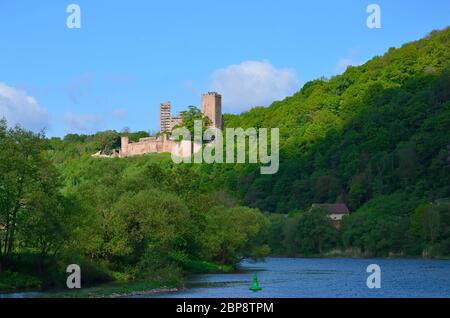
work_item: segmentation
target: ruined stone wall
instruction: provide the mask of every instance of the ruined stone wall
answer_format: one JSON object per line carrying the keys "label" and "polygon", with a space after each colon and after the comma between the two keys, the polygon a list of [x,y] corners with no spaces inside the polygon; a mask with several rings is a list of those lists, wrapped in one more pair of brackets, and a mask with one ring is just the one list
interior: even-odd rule
{"label": "ruined stone wall", "polygon": [[145,154],[150,152],[151,146],[150,146],[153,141],[139,141],[141,142],[129,143],[128,148],[127,156],[128,154],[128,156]]}
{"label": "ruined stone wall", "polygon": [[182,121],[181,117],[173,117],[173,115],[170,119],[170,123],[168,131],[171,131],[172,130],[174,126],[179,125],[183,124],[182,123]]}
{"label": "ruined stone wall", "polygon": [[171,153],[175,146],[176,146],[176,142],[167,138],[165,135],[158,138],[141,138],[138,142],[134,142],[130,143],[127,136],[121,137],[121,144],[120,157],[126,157],[130,156],[141,155],[149,153],[159,153],[166,152]]}

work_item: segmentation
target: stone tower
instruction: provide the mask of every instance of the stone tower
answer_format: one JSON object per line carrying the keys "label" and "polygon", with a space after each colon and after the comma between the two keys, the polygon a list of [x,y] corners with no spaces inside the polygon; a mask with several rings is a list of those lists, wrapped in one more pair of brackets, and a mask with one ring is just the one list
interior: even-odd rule
{"label": "stone tower", "polygon": [[160,132],[165,132],[170,130],[171,120],[171,105],[169,100],[168,102],[160,104]]}
{"label": "stone tower", "polygon": [[129,137],[127,136],[121,136],[121,145],[120,156],[122,157],[126,157],[128,155],[129,141]]}
{"label": "stone tower", "polygon": [[211,127],[215,128],[222,129],[222,96],[216,92],[209,92],[202,95],[202,113],[208,117],[211,121]]}

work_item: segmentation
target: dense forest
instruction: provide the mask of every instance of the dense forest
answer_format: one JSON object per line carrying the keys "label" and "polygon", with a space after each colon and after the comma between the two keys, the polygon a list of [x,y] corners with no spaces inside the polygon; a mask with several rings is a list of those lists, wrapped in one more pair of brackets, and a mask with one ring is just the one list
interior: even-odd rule
{"label": "dense forest", "polygon": [[[381,256],[450,257],[450,28],[430,33],[426,38],[394,48],[360,66],[350,67],[341,75],[308,82],[294,95],[267,107],[256,107],[239,115],[225,115],[225,127],[280,128],[280,170],[275,175],[261,175],[256,164],[174,164],[168,154],[156,154],[127,158],[92,158],[92,154],[100,150],[107,153],[120,146],[120,134],[127,133],[131,141],[149,135],[145,132],[107,131],[89,135],[70,134],[62,138],[46,138],[44,134],[27,131],[18,126],[9,128],[5,119],[0,124],[0,290],[36,288],[64,288],[67,275],[65,271],[67,264],[81,264],[83,285],[103,282],[147,280],[161,284],[180,285],[186,273],[229,270],[244,257],[259,258],[269,255],[298,256]],[[310,209],[312,203],[330,203],[345,202],[353,213],[344,218],[339,231],[334,227],[326,212],[320,209]],[[196,111],[192,106],[184,119],[191,121]]]}
{"label": "dense forest", "polygon": [[[324,203],[345,202],[353,213],[343,221],[338,240],[331,239],[328,246],[369,255],[386,256],[390,254],[405,255],[450,255],[449,197],[450,191],[450,27],[442,31],[435,31],[419,41],[408,43],[397,49],[392,47],[382,56],[375,57],[363,65],[349,68],[341,75],[309,82],[295,95],[274,103],[269,107],[257,107],[240,115],[225,115],[226,127],[280,127],[280,171],[273,175],[261,175],[256,167],[250,165],[235,167],[207,167],[211,179],[223,184],[236,193],[245,205],[271,212],[297,214],[308,210],[312,203]],[[309,252],[298,244],[278,252],[293,254]],[[283,234],[282,240],[293,241],[292,234]],[[302,228],[301,216],[293,227]],[[296,240],[304,241],[303,235]]]}
{"label": "dense forest", "polygon": [[268,221],[259,210],[238,205],[235,199],[221,191],[213,191],[197,182],[198,174],[191,166],[173,164],[170,155],[164,154],[121,159],[91,158],[91,152],[100,144],[104,146],[111,141],[112,132],[102,132],[92,136],[68,136],[63,140],[56,138],[49,140],[42,135],[24,131],[20,127],[6,128],[6,121],[0,124],[1,152],[1,222],[2,226],[0,239],[1,255],[0,289],[7,289],[12,285],[17,288],[64,288],[66,277],[65,269],[68,264],[79,264],[83,271],[82,279],[84,286],[101,282],[147,280],[176,286],[182,282],[184,274],[189,272],[228,271],[244,256],[261,257],[268,254],[269,247],[257,240]]}

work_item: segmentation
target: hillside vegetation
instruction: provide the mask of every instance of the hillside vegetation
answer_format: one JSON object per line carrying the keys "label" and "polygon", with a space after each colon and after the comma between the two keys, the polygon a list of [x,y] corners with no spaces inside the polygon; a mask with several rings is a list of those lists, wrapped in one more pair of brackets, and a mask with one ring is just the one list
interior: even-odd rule
{"label": "hillside vegetation", "polygon": [[19,127],[7,128],[5,121],[0,121],[0,163],[2,172],[0,180],[0,291],[46,288],[65,288],[68,264],[80,264],[82,271],[82,286],[114,281],[122,282],[143,281],[151,283],[137,286],[180,286],[186,273],[199,272],[230,271],[242,257],[264,257],[270,252],[269,247],[257,239],[269,221],[259,210],[238,205],[236,200],[220,190],[198,183],[198,172],[191,165],[175,165],[167,153],[123,159],[91,158],[92,152],[114,143],[119,133],[109,131],[90,136],[70,135],[63,139],[45,139],[43,135],[25,131]]}
{"label": "hillside vegetation", "polygon": [[[256,167],[250,165],[244,166],[207,168],[210,178],[238,193],[244,204],[266,211],[282,213],[307,210],[313,203],[332,202],[345,202],[354,213],[344,223],[341,242],[346,248],[355,247],[372,253],[386,255],[391,252],[419,254],[427,243],[414,241],[414,234],[421,231],[411,225],[411,217],[419,204],[435,202],[450,195],[450,27],[442,31],[434,31],[424,39],[406,44],[399,48],[391,48],[382,56],[375,57],[363,65],[349,68],[342,74],[328,79],[320,79],[306,83],[298,93],[268,107],[256,107],[240,115],[225,115],[226,127],[276,127],[280,129],[281,158],[279,173],[272,175],[261,175]],[[446,241],[438,249],[440,253],[450,254],[449,228],[448,215],[439,219],[439,240]]]}
{"label": "hillside vegetation", "polygon": [[[81,264],[83,285],[112,281],[126,282],[143,280],[153,286],[182,284],[184,275],[191,272],[228,271],[244,257],[260,258],[271,254],[297,256],[302,255],[409,256],[442,257],[450,254],[450,27],[388,52],[357,67],[349,67],[342,75],[307,82],[298,93],[268,107],[256,107],[240,115],[225,115],[226,127],[280,128],[280,170],[274,175],[261,175],[257,164],[174,164],[166,153],[127,158],[92,158],[92,154],[98,151],[109,153],[120,145],[120,134],[115,131],[100,132],[91,136],[71,134],[62,138],[51,138],[0,122],[0,290],[65,287],[67,264]],[[344,218],[340,231],[336,230],[325,211],[310,208],[312,203],[345,202],[354,213]],[[131,141],[146,136],[146,132],[128,133]]]}

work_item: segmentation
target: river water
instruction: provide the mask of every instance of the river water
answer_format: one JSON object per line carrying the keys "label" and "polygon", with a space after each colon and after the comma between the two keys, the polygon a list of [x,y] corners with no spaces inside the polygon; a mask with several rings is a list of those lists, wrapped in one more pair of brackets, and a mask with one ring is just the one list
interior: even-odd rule
{"label": "river water", "polygon": [[[263,262],[252,262],[245,260],[239,264],[239,272],[227,274],[203,274],[190,277],[186,284],[187,288],[179,292],[155,295],[145,295],[132,297],[167,297],[190,298],[194,297],[233,298],[274,298],[285,297],[289,298],[330,297],[450,297],[450,260],[394,259],[307,258],[268,258]],[[370,264],[376,264],[380,266],[381,272],[381,289],[369,289],[366,284],[367,279],[370,274],[365,271]],[[45,293],[21,293],[2,295],[0,297],[45,297]],[[254,273],[256,273],[262,290],[258,292],[249,291]]]}
{"label": "river water", "polygon": [[[241,273],[197,275],[189,279],[185,290],[175,293],[159,295],[152,297],[177,297],[181,298],[198,297],[212,297],[216,298],[231,297],[268,297],[272,298],[283,297],[293,298],[302,297],[357,297],[450,297],[450,260],[377,259],[321,258],[308,259],[304,258],[268,258],[263,262],[255,262],[243,261],[240,265]],[[366,282],[369,275],[366,271],[369,264],[376,264],[380,266],[381,272],[381,289],[368,289]],[[257,292],[249,291],[254,273],[256,272],[262,291]]]}

